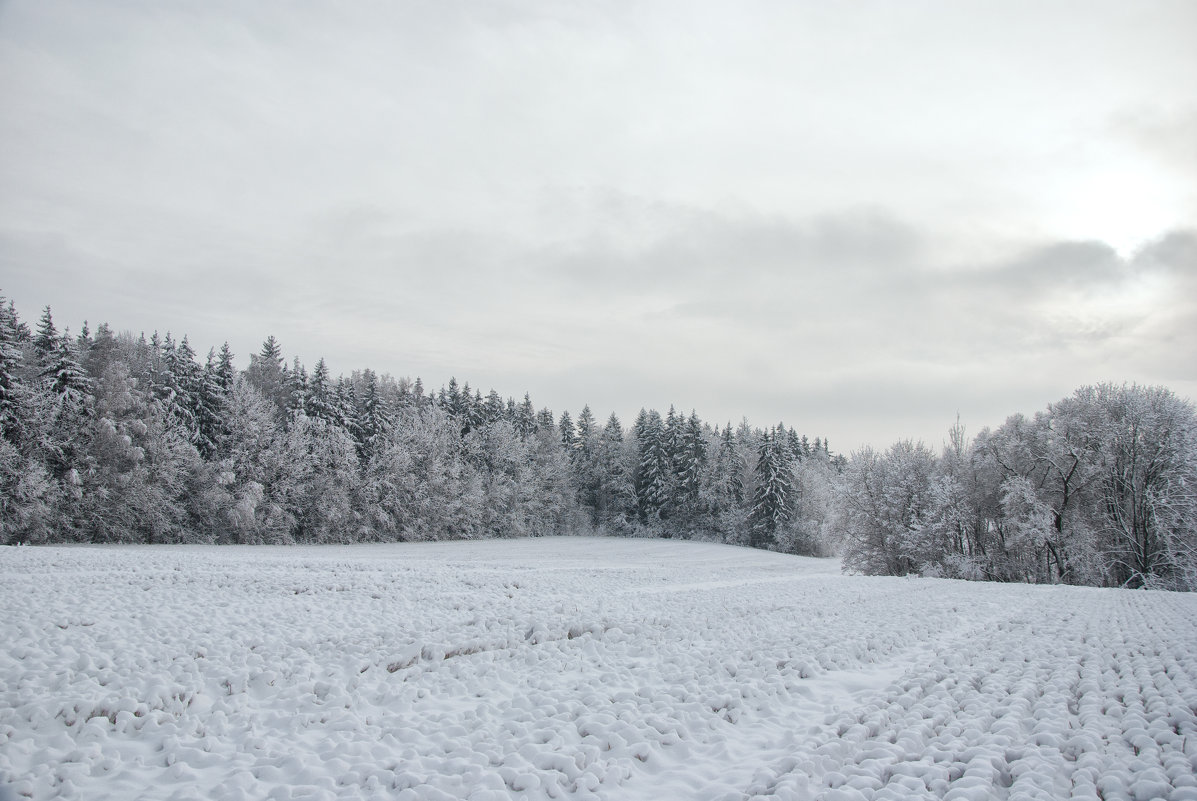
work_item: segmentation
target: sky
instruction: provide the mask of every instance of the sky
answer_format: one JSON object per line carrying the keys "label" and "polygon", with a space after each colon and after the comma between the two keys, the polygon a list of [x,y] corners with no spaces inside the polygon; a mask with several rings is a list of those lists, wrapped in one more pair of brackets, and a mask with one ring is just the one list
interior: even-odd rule
{"label": "sky", "polygon": [[639,407],[693,409],[708,422],[787,423],[843,452],[912,437],[938,448],[957,415],[971,435],[1099,381],[1162,384],[1197,399],[1197,3],[1177,1],[706,2],[379,1],[0,0],[0,290],[32,324],[48,303],[60,328],[107,322],[116,330],[183,333],[201,354],[227,340],[243,367],[269,334],[309,368],[324,357],[335,375],[366,367],[440,387],[451,377],[574,415],[584,405],[630,424]]}

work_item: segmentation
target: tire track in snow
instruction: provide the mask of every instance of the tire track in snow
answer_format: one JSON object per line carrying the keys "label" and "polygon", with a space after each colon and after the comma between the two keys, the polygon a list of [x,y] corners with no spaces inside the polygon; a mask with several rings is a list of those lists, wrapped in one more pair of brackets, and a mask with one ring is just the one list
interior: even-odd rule
{"label": "tire track in snow", "polygon": [[[937,624],[923,631],[925,636],[888,651],[869,652],[862,664],[801,673],[775,705],[740,719],[717,742],[662,755],[671,766],[639,777],[612,798],[675,799],[739,801],[747,796],[744,789],[769,780],[779,763],[790,764],[795,753],[805,749],[810,738],[826,730],[826,721],[873,707],[905,676],[920,674],[929,664],[979,639],[1000,622],[1032,605],[1035,601],[1012,598],[1002,602],[984,601],[963,609],[952,592],[943,592],[944,585],[904,579],[879,579],[889,586],[870,593],[871,609],[879,613],[912,605],[954,613],[945,626]],[[693,764],[712,766],[718,782],[695,781]]]}

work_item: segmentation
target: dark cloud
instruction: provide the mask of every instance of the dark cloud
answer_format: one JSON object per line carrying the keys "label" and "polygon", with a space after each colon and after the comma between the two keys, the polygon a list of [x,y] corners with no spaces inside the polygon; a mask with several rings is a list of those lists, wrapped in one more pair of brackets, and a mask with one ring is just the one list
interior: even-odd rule
{"label": "dark cloud", "polygon": [[1143,245],[1134,255],[1133,264],[1136,268],[1150,273],[1157,272],[1197,281],[1197,230],[1192,229],[1172,231]]}
{"label": "dark cloud", "polygon": [[588,286],[595,290],[677,291],[684,298],[688,287],[714,287],[726,292],[730,283],[753,292],[770,283],[772,292],[791,291],[804,285],[817,286],[850,272],[864,281],[910,265],[919,253],[922,237],[913,227],[878,209],[854,210],[799,220],[775,216],[683,208],[655,208],[651,212],[657,219],[656,231],[637,230],[625,236],[626,209],[607,216],[609,223],[577,240],[558,243],[536,253],[536,262],[546,277]]}
{"label": "dark cloud", "polygon": [[981,279],[1008,292],[1035,295],[1051,292],[1075,293],[1101,289],[1117,284],[1126,278],[1130,267],[1109,244],[1097,241],[1051,243],[1035,248],[1006,263],[991,266],[982,272]]}

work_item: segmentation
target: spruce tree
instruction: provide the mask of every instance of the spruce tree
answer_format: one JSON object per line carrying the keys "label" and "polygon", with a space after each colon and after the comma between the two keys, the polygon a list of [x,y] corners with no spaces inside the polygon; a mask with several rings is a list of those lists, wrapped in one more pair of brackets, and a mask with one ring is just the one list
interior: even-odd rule
{"label": "spruce tree", "polygon": [[198,435],[195,444],[198,451],[205,460],[212,460],[217,456],[218,444],[222,437],[223,415],[227,394],[222,386],[219,371],[219,365],[214,348],[210,349],[200,379],[200,384],[194,395],[195,403],[195,416]]}
{"label": "spruce tree", "polygon": [[750,546],[760,548],[766,548],[777,545],[777,531],[788,522],[792,514],[794,489],[791,468],[778,440],[778,433],[775,428],[772,438],[767,432],[764,436],[759,451],[756,473],[757,486],[749,519],[750,531]]}
{"label": "spruce tree", "polygon": [[362,415],[360,424],[362,448],[360,454],[363,464],[380,451],[386,436],[394,424],[394,418],[382,394],[376,374],[368,369],[363,372],[364,394],[362,405]]}
{"label": "spruce tree", "polygon": [[261,393],[264,398],[274,403],[278,417],[282,421],[292,404],[291,392],[292,388],[288,380],[287,371],[280,345],[273,335],[269,335],[263,344],[259,353],[250,355],[250,364],[246,372],[246,376],[250,384]]}
{"label": "spruce tree", "polygon": [[455,377],[451,377],[449,381],[447,391],[443,387],[441,391],[441,407],[451,416],[455,418],[460,418],[462,411],[462,399],[460,389]]}
{"label": "spruce tree", "polygon": [[707,449],[701,422],[693,409],[680,434],[680,451],[678,479],[678,497],[683,507],[691,514],[700,511],[698,507],[701,489],[701,480],[707,460]]}
{"label": "spruce tree", "polygon": [[69,335],[65,334],[59,338],[42,371],[41,376],[47,389],[63,403],[68,404],[77,409],[83,409],[90,395],[92,383],[79,362]]}
{"label": "spruce tree", "polygon": [[296,355],[293,361],[292,368],[283,375],[283,381],[286,388],[286,420],[293,420],[305,412],[308,392],[308,374]]}
{"label": "spruce tree", "polygon": [[324,359],[320,358],[316,364],[307,383],[306,391],[303,400],[303,409],[308,417],[333,425],[338,423],[339,415],[328,368]]}
{"label": "spruce tree", "polygon": [[223,343],[219,353],[216,371],[216,376],[222,392],[226,394],[231,393],[236,376],[236,370],[233,361],[233,355],[227,341]]}
{"label": "spruce tree", "polygon": [[498,422],[505,417],[505,407],[502,398],[498,392],[492,388],[486,397],[482,406],[483,412],[483,423],[489,425]]}
{"label": "spruce tree", "polygon": [[35,351],[39,361],[44,364],[53,358],[58,348],[59,336],[53,320],[50,306],[46,305],[39,323],[36,335],[33,340]]}
{"label": "spruce tree", "polygon": [[359,426],[359,422],[361,411],[354,382],[350,380],[345,380],[343,376],[339,376],[335,385],[334,395],[336,400],[338,425],[349,433],[356,446],[360,449],[363,434]]}
{"label": "spruce tree", "polygon": [[636,424],[636,436],[638,447],[638,457],[634,485],[638,516],[643,523],[657,520],[664,516],[669,499],[671,464],[665,448],[665,429],[659,413],[654,410],[646,412],[642,409]]}
{"label": "spruce tree", "polygon": [[594,437],[597,433],[595,426],[595,420],[588,404],[582,408],[575,425],[576,430],[575,449],[586,453],[591,449]]}
{"label": "spruce tree", "polygon": [[568,410],[566,410],[562,413],[558,427],[560,440],[564,449],[568,453],[573,451],[576,445],[577,431]]}
{"label": "spruce tree", "polygon": [[11,303],[6,306],[2,295],[0,295],[0,436],[4,437],[15,444],[19,438],[18,427],[19,416],[18,412],[23,392],[19,374],[23,358],[18,331],[19,320]]}
{"label": "spruce tree", "polygon": [[522,403],[519,405],[514,422],[516,430],[519,435],[522,439],[526,439],[534,433],[537,427],[537,422],[533,404],[530,399],[530,395],[525,393]]}
{"label": "spruce tree", "polygon": [[465,405],[463,416],[463,435],[470,432],[481,428],[486,423],[487,411],[480,390],[476,390],[472,397],[467,392],[463,392],[464,397],[468,401]]}
{"label": "spruce tree", "polygon": [[632,512],[635,498],[624,455],[624,437],[622,425],[616,414],[612,412],[605,425],[597,442],[598,452],[595,460],[599,489],[596,505],[596,514],[600,523],[617,520]]}

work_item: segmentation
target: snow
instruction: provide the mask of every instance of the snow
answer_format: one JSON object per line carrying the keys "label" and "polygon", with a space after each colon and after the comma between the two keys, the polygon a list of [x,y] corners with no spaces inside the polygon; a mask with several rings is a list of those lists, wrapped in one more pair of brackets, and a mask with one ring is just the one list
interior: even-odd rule
{"label": "snow", "polygon": [[529,540],[330,547],[0,547],[0,773],[17,799],[826,799],[1197,799],[1197,595],[839,575],[839,563],[696,542],[562,538]]}

